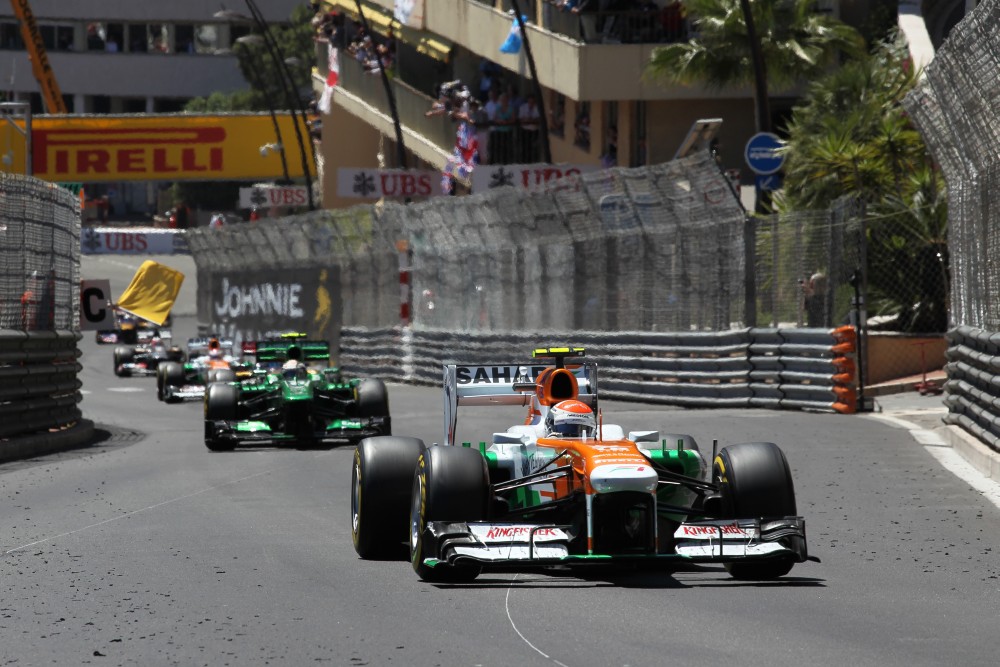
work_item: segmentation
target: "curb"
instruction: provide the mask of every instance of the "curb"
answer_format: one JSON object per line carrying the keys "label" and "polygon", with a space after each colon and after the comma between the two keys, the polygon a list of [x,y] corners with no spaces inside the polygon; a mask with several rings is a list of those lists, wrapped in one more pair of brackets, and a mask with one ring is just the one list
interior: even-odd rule
{"label": "curb", "polygon": [[49,454],[82,447],[90,445],[94,438],[94,422],[87,419],[81,419],[74,426],[60,431],[43,433],[21,437],[0,444],[0,463],[29,459]]}
{"label": "curb", "polygon": [[1000,482],[1000,454],[978,440],[959,427],[951,424],[935,429],[951,447],[964,459],[985,477]]}

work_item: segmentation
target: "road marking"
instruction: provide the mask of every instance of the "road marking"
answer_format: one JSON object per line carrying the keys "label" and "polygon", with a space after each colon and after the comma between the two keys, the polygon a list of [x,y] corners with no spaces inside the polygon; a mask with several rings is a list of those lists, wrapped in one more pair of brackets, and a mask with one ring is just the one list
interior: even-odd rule
{"label": "road marking", "polygon": [[920,444],[947,470],[979,492],[991,503],[1000,508],[1000,483],[984,475],[961,456],[936,432],[922,428],[911,422],[894,417],[878,414],[871,414],[864,417],[885,422],[909,431],[912,437]]}
{"label": "road marking", "polygon": [[106,391],[125,393],[129,393],[142,392],[146,389],[142,387],[108,387]]}
{"label": "road marking", "polygon": [[505,599],[505,604],[507,616],[511,626],[524,643],[544,658],[551,661],[560,667],[569,667],[565,664],[542,651],[528,640],[523,633],[519,630],[514,622],[511,614],[509,601],[511,592],[513,589],[513,585],[519,575],[515,574],[507,591]]}

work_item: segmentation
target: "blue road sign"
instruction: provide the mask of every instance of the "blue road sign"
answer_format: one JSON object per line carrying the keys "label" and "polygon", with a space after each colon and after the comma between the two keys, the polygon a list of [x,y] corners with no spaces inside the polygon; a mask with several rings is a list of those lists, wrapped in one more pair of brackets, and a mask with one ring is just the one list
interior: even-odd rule
{"label": "blue road sign", "polygon": [[774,191],[779,189],[782,187],[783,177],[779,174],[771,174],[767,175],[757,175],[755,179],[756,189],[759,191]]}
{"label": "blue road sign", "polygon": [[751,137],[745,148],[745,160],[750,169],[757,174],[762,175],[774,174],[780,170],[784,161],[784,155],[776,151],[783,145],[780,139],[773,133],[760,132]]}

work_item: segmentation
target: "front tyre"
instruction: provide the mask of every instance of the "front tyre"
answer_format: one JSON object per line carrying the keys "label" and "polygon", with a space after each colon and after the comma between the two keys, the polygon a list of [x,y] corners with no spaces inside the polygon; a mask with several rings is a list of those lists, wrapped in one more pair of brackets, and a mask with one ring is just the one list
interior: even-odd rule
{"label": "front tyre", "polygon": [[381,436],[363,439],[356,447],[352,475],[352,536],[355,550],[362,559],[386,558],[402,551],[402,545],[407,541],[410,501],[410,488],[420,453],[426,448],[423,441],[417,438]]}
{"label": "front tyre", "polygon": [[[727,518],[751,518],[797,516],[795,496],[790,469],[783,453],[775,444],[766,442],[732,444],[722,449],[713,461],[713,480],[720,488],[722,504]],[[728,563],[726,568],[733,578],[744,580],[764,580],[773,579],[786,575],[796,562],[788,556],[764,561]]]}
{"label": "front tyre", "polygon": [[424,581],[454,583],[471,581],[479,575],[481,567],[474,565],[453,565],[441,564],[431,567],[424,563],[425,558],[439,557],[435,546],[427,545],[425,531],[429,522],[436,521],[465,522],[481,521],[487,517],[490,485],[485,459],[477,449],[449,446],[433,446],[424,450],[418,460],[414,477],[410,511],[410,551],[412,567]]}
{"label": "front tyre", "polygon": [[236,386],[220,383],[208,385],[205,395],[205,421],[206,425],[205,440],[206,447],[212,451],[228,451],[234,449],[235,443],[231,440],[219,438],[211,426],[211,422],[220,421],[233,421],[237,420],[239,392]]}

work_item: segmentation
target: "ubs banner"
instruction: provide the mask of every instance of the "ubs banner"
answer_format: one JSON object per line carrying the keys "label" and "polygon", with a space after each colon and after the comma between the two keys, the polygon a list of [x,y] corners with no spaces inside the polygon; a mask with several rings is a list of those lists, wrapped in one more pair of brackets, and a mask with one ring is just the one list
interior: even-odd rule
{"label": "ubs banner", "polygon": [[[317,268],[300,268],[284,270],[268,269],[240,272],[214,273],[209,280],[210,314],[209,320],[218,333],[234,338],[238,345],[243,341],[258,340],[278,333],[294,331],[305,333],[310,337],[328,340],[333,351],[339,349],[339,335],[341,320],[339,266]],[[199,285],[205,276],[199,272]]]}
{"label": "ubs banner", "polygon": [[[32,120],[33,175],[40,179],[55,182],[95,182],[141,180],[264,180],[284,177],[280,154],[268,148],[277,142],[273,123],[269,114],[240,113],[220,115],[179,114],[146,114],[139,116],[40,116]],[[277,112],[275,116],[285,149],[289,178],[302,177],[302,158],[295,138],[295,122],[307,140],[307,130],[299,117]],[[24,130],[8,123],[0,127],[0,140],[4,139],[13,152],[10,171],[22,174],[25,170],[24,140],[18,132]]]}

